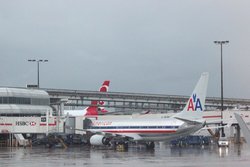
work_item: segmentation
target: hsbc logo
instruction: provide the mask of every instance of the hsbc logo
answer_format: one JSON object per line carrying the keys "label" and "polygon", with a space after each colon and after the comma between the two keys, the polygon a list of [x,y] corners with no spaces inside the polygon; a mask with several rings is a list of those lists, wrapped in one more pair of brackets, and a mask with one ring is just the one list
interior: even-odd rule
{"label": "hsbc logo", "polygon": [[30,126],[35,126],[36,124],[36,122],[32,121],[30,122]]}
{"label": "hsbc logo", "polygon": [[36,122],[32,121],[16,121],[16,126],[36,126]]}

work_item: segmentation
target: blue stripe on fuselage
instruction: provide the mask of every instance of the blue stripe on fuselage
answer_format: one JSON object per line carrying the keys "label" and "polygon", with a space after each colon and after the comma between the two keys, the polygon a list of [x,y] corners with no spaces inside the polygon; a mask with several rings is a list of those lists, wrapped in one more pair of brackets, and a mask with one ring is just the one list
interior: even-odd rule
{"label": "blue stripe on fuselage", "polygon": [[90,126],[89,129],[177,129],[180,127],[178,126]]}

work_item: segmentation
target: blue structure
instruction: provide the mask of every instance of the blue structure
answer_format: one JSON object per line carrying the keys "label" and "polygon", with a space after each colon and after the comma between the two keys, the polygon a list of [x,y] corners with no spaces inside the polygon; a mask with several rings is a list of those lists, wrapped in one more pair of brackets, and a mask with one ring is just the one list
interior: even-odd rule
{"label": "blue structure", "polygon": [[211,137],[209,136],[186,136],[188,137],[184,137],[177,139],[173,140],[169,143],[173,146],[180,146],[195,145],[209,145],[211,142]]}

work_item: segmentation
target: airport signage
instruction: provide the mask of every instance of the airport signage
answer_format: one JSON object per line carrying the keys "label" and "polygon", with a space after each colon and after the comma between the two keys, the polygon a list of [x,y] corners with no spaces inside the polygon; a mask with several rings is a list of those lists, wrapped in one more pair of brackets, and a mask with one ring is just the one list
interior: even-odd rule
{"label": "airport signage", "polygon": [[31,84],[27,84],[26,87],[31,89],[33,88],[37,89],[35,88],[38,88],[38,85]]}
{"label": "airport signage", "polygon": [[46,117],[42,117],[41,120],[41,122],[46,122]]}

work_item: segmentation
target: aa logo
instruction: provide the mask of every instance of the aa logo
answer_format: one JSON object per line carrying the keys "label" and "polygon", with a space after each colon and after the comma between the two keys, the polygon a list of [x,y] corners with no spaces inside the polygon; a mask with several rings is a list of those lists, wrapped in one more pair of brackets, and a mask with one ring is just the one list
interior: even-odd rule
{"label": "aa logo", "polygon": [[193,94],[191,98],[190,98],[188,102],[188,106],[187,111],[198,111],[198,109],[201,111],[203,111],[201,103],[199,98],[197,98],[196,94]]}

